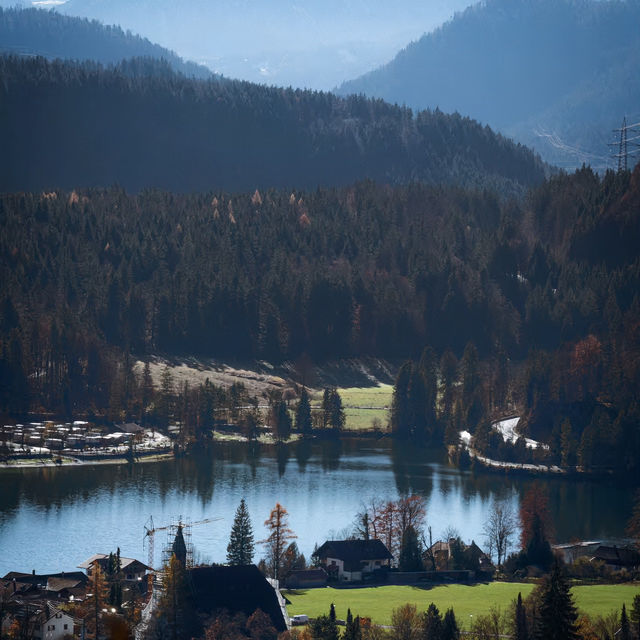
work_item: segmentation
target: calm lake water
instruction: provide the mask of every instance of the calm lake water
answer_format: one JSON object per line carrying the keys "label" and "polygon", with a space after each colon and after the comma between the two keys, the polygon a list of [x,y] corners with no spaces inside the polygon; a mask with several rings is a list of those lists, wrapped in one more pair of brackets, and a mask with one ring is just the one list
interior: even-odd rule
{"label": "calm lake water", "polygon": [[[441,452],[394,444],[390,441],[346,440],[339,443],[295,443],[278,449],[270,447],[251,448],[243,443],[220,443],[191,457],[154,463],[15,470],[0,472],[0,576],[11,570],[44,572],[69,571],[94,553],[108,553],[120,547],[122,555],[146,561],[147,553],[143,548],[144,525],[151,514],[157,526],[169,524],[180,516],[195,521],[212,517],[220,520],[192,528],[196,559],[223,563],[234,513],[241,498],[245,497],[251,514],[256,541],[267,536],[263,524],[277,500],[286,508],[301,551],[308,557],[316,543],[321,544],[331,532],[338,532],[351,524],[362,503],[372,498],[391,499],[416,492],[427,500],[427,519],[435,540],[449,526],[455,527],[466,541],[483,542],[482,526],[495,499],[509,499],[516,508],[533,479],[461,471],[448,465]],[[547,486],[558,541],[621,536],[632,508],[633,490],[624,486],[554,478],[537,481]],[[160,550],[166,541],[166,531],[156,533],[156,565],[160,560]],[[257,558],[263,552],[257,544]]]}

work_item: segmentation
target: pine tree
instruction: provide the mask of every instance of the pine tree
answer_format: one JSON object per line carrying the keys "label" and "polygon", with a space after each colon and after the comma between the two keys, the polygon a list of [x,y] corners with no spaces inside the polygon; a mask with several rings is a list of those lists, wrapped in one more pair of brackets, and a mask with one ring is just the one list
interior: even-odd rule
{"label": "pine tree", "polygon": [[310,434],[312,429],[311,410],[309,396],[305,387],[303,387],[301,391],[300,398],[296,409],[295,422],[295,427],[298,432],[306,435]]}
{"label": "pine tree", "polygon": [[144,366],[141,389],[141,421],[144,426],[147,421],[147,416],[153,397],[154,390],[149,361],[146,361]]}
{"label": "pine tree", "polygon": [[409,391],[410,381],[413,370],[413,365],[411,361],[408,361],[403,364],[398,373],[395,380],[393,392],[390,420],[392,430],[395,435],[402,437],[406,437],[411,433],[409,395]]}
{"label": "pine tree", "polygon": [[339,431],[344,428],[346,419],[341,397],[339,393],[335,387],[332,387],[330,394],[330,422],[331,426],[335,431]]}
{"label": "pine tree", "polygon": [[230,565],[248,565],[252,563],[254,552],[254,540],[251,522],[244,498],[242,498],[235,515],[230,537],[229,543],[227,547],[227,563]]}
{"label": "pine tree", "polygon": [[422,615],[422,634],[421,636],[422,640],[441,640],[442,628],[442,618],[438,609],[434,603],[431,603],[428,607],[427,611]]}
{"label": "pine tree", "polygon": [[420,571],[423,569],[422,556],[422,550],[416,529],[410,525],[407,528],[402,537],[399,561],[399,569],[402,571]]}
{"label": "pine tree", "polygon": [[526,609],[523,603],[521,593],[519,592],[516,604],[515,613],[515,635],[514,633],[515,640],[529,640],[527,625]]}
{"label": "pine tree", "polygon": [[460,636],[460,631],[455,616],[453,608],[449,608],[446,612],[444,616],[441,636],[441,640],[459,640]]}
{"label": "pine tree", "polygon": [[346,621],[345,630],[342,636],[342,640],[361,640],[362,635],[360,627],[360,620],[359,616],[353,617],[351,613],[350,609],[348,609]]}
{"label": "pine tree", "polygon": [[557,560],[554,564],[550,575],[546,576],[540,588],[540,601],[534,632],[534,640],[579,640],[576,622],[578,616],[576,608],[571,595],[569,585]]}
{"label": "pine tree", "polygon": [[634,597],[630,614],[631,625],[636,638],[640,638],[640,594]]}
{"label": "pine tree", "polygon": [[617,635],[617,640],[632,640],[633,636],[630,625],[626,610],[625,604],[623,603],[621,612],[620,621],[620,629]]}

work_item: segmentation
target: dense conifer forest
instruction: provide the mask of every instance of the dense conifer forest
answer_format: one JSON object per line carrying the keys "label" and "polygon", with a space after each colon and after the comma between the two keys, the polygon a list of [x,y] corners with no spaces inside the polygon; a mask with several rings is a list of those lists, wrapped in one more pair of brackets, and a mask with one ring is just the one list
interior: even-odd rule
{"label": "dense conifer forest", "polygon": [[182,192],[214,189],[247,190],[284,187],[313,188],[319,185],[345,185],[365,177],[395,184],[416,180],[425,182],[491,186],[503,192],[516,193],[543,180],[545,167],[533,153],[469,119],[436,111],[418,112],[361,97],[339,98],[330,94],[288,89],[276,89],[244,82],[190,79],[173,71],[168,63],[136,58],[106,69],[92,62],[76,63],[7,57],[0,58],[0,138],[4,143],[0,166],[0,190],[7,191],[118,185],[133,191],[152,186]]}
{"label": "dense conifer forest", "polygon": [[[640,167],[633,174],[608,172],[602,179],[587,169],[549,179],[523,200],[501,200],[490,192],[414,184],[392,187],[365,181],[344,188],[307,191],[271,190],[242,193],[212,192],[186,196],[151,189],[133,196],[118,188],[7,194],[0,199],[0,278],[2,282],[2,408],[15,414],[40,407],[67,413],[108,410],[110,389],[137,356],[162,353],[283,361],[309,355],[314,361],[353,356],[418,357],[427,345],[443,384],[453,379],[454,400],[443,423],[431,423],[430,432],[404,434],[413,437],[450,437],[453,428],[475,427],[514,402],[525,409],[531,435],[549,441],[555,438],[567,465],[586,459],[588,451],[600,451],[599,464],[623,463],[636,470],[640,440],[635,393],[640,383],[638,215],[640,211]],[[487,433],[485,447],[498,446]]]}

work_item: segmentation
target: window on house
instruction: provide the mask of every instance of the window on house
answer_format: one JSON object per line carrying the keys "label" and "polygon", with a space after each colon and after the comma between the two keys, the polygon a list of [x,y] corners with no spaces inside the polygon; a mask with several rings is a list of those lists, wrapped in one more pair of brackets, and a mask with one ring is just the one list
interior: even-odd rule
{"label": "window on house", "polygon": [[64,630],[67,630],[68,628],[68,624],[64,624]]}

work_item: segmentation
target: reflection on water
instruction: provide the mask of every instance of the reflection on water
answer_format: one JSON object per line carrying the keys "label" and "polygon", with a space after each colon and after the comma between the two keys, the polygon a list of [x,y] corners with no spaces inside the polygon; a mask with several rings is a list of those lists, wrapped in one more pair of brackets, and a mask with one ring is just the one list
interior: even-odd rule
{"label": "reflection on water", "polygon": [[[189,457],[155,463],[13,470],[0,473],[0,576],[10,570],[68,571],[95,552],[107,553],[120,545],[123,555],[147,559],[142,547],[144,521],[152,514],[157,525],[167,524],[179,516],[195,521],[209,517],[219,517],[218,522],[193,528],[193,540],[200,557],[223,562],[234,512],[241,498],[246,497],[257,541],[267,536],[262,524],[277,500],[287,508],[300,550],[308,556],[329,531],[338,531],[350,525],[361,505],[373,498],[385,499],[415,493],[425,496],[428,506],[428,522],[436,539],[448,526],[453,526],[468,540],[482,541],[482,524],[494,499],[510,499],[516,508],[521,497],[534,480],[506,475],[475,474],[448,466],[442,452],[384,440],[303,441],[275,447],[220,442]],[[540,480],[548,489],[558,540],[622,535],[632,502],[632,489],[613,485],[555,479]],[[157,562],[165,538],[156,540]]]}

